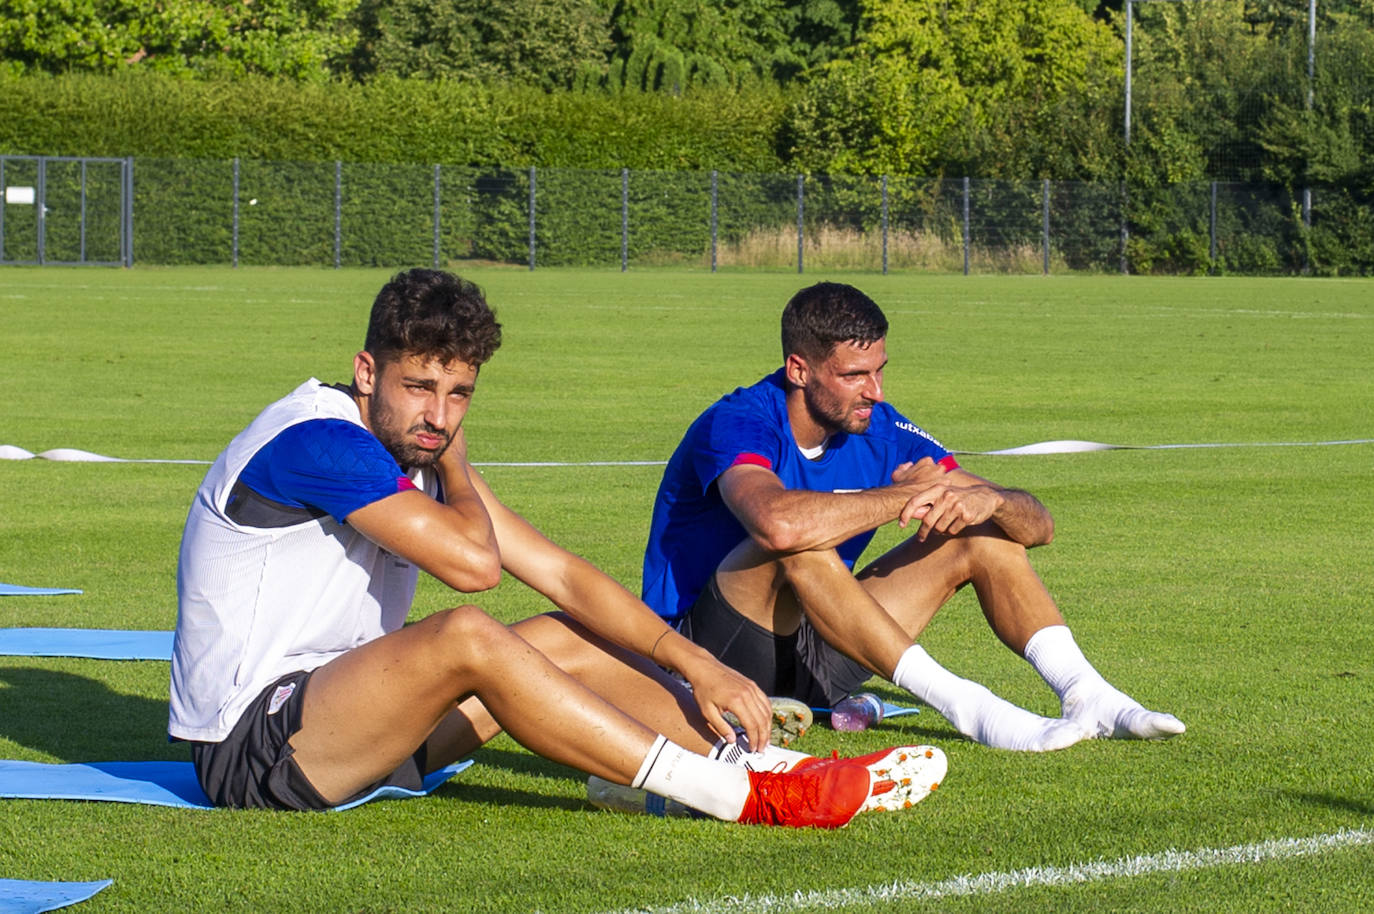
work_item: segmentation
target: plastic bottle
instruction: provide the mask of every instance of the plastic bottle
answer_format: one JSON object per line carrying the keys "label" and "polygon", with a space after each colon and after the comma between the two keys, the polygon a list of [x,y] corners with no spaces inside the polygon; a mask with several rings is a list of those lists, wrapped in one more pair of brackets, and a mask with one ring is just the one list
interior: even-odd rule
{"label": "plastic bottle", "polygon": [[840,731],[862,731],[874,726],[883,719],[884,709],[883,702],[875,694],[864,692],[846,698],[837,703],[831,711],[830,722],[832,729]]}
{"label": "plastic bottle", "polygon": [[588,800],[595,807],[602,809],[661,817],[667,816],[678,817],[701,818],[705,815],[678,802],[644,790],[617,784],[595,776],[590,776],[587,783]]}

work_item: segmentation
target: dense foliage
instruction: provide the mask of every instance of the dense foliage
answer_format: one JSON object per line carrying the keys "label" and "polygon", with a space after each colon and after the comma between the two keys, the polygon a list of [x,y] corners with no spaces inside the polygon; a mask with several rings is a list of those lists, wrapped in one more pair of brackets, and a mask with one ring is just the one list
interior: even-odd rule
{"label": "dense foliage", "polygon": [[1178,217],[1175,187],[1212,181],[1263,182],[1298,256],[1273,254],[1273,268],[1374,261],[1374,111],[1374,0],[1333,0],[1320,4],[1315,80],[1308,80],[1307,4],[1301,0],[1229,0],[1134,4],[1130,143],[1125,143],[1125,16],[1120,0],[642,0],[268,0],[229,4],[166,0],[152,6],[125,0],[0,0],[0,152],[368,163],[752,172],[1123,182],[1132,187],[1134,261],[1158,269],[1197,271],[1211,264],[1196,222]]}

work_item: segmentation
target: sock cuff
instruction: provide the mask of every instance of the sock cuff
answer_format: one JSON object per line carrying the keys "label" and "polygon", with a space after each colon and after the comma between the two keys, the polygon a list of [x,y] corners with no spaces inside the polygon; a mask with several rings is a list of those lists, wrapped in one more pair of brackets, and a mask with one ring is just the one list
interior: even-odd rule
{"label": "sock cuff", "polygon": [[913,644],[900,657],[894,669],[892,676],[893,683],[909,691],[913,690],[906,683],[912,680],[913,674],[917,674],[920,669],[925,668],[934,663],[933,658],[918,644]]}
{"label": "sock cuff", "polygon": [[1066,625],[1058,624],[1044,627],[1033,634],[1027,642],[1023,653],[1025,658],[1035,666],[1036,656],[1048,652],[1056,652],[1063,647],[1072,646],[1077,647],[1071,631]]}
{"label": "sock cuff", "polygon": [[651,770],[665,750],[670,744],[668,739],[659,733],[656,738],[630,785],[636,789],[642,788]]}
{"label": "sock cuff", "polygon": [[1081,651],[1068,627],[1064,625],[1052,625],[1039,630],[1028,640],[1024,653],[1025,659],[1057,694],[1062,699],[1067,691],[1077,683],[1093,681],[1101,677]]}

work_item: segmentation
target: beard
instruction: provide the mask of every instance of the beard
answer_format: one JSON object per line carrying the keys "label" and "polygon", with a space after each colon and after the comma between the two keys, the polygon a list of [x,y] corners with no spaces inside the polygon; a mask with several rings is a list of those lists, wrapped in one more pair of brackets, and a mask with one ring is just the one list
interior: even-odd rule
{"label": "beard", "polygon": [[873,406],[873,402],[863,399],[851,404],[846,404],[840,400],[819,384],[808,384],[804,389],[804,401],[809,414],[815,422],[833,433],[842,431],[848,434],[861,434],[866,431],[872,418],[853,416],[853,409]]}
{"label": "beard", "polygon": [[[374,434],[401,467],[409,469],[420,469],[432,467],[438,462],[451,443],[451,436],[445,429],[433,427],[422,421],[401,432],[395,426],[395,414],[375,397],[369,402],[369,423]],[[437,448],[431,449],[424,448],[409,440],[408,436],[421,432],[439,437],[441,443]]]}

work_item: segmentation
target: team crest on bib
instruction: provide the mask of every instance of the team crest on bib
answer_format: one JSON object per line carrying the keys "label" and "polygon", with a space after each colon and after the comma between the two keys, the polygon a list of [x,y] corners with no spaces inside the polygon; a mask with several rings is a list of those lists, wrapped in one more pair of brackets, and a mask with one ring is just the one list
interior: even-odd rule
{"label": "team crest on bib", "polygon": [[296,689],[298,683],[292,682],[277,687],[272,696],[267,713],[269,716],[277,713],[285,702],[289,699]]}

